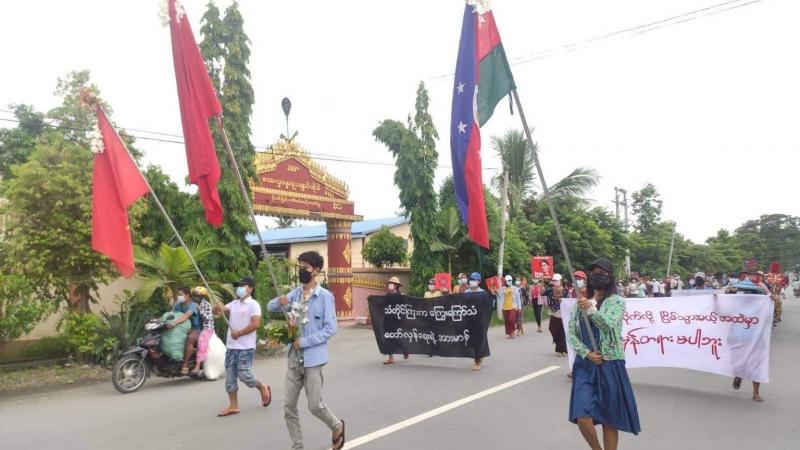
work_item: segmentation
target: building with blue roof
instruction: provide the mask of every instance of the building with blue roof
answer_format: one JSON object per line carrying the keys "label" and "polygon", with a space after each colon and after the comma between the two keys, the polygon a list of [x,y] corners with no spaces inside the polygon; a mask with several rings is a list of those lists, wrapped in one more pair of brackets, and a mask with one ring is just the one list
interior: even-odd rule
{"label": "building with blue roof", "polygon": [[[260,231],[261,237],[266,245],[269,254],[277,257],[294,259],[301,253],[314,250],[325,256],[327,266],[328,261],[327,248],[327,227],[324,223],[319,225],[277,229],[268,229]],[[410,238],[410,224],[409,219],[402,217],[388,217],[390,218],[372,219],[352,223],[351,260],[352,268],[368,268],[372,266],[364,260],[361,253],[364,246],[371,236],[385,226],[394,234],[402,238],[406,241],[409,253],[413,250]],[[246,238],[256,253],[260,253],[259,241],[255,233],[250,233]]]}

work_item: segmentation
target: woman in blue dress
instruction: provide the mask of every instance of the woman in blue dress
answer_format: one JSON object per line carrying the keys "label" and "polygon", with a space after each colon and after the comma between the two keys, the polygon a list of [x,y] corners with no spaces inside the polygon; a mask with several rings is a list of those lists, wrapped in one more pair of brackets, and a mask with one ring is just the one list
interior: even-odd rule
{"label": "woman in blue dress", "polygon": [[[568,326],[568,339],[576,354],[572,369],[573,377],[570,405],[569,420],[577,425],[592,450],[616,450],[618,443],[618,430],[638,434],[641,430],[635,398],[626,370],[622,340],[622,317],[625,310],[625,300],[615,292],[614,270],[610,260],[601,258],[592,263],[588,269],[590,273],[588,283],[587,298],[581,298],[572,310]],[[603,447],[599,442],[595,427],[598,423],[603,429]],[[584,317],[588,317],[589,329]]]}

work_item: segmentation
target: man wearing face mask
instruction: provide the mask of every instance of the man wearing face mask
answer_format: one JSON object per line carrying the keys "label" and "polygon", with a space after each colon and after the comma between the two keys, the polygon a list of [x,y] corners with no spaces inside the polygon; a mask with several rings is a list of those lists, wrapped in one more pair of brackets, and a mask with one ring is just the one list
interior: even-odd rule
{"label": "man wearing face mask", "polygon": [[580,298],[586,296],[586,274],[582,271],[577,271],[574,273],[575,283],[575,287],[572,291],[571,298]]}
{"label": "man wearing face mask", "polygon": [[300,335],[289,348],[287,373],[285,382],[286,392],[284,399],[284,417],[293,445],[293,449],[304,449],[302,432],[297,405],[301,390],[305,389],[310,412],[331,430],[333,449],[341,449],[345,443],[345,422],[338,419],[323,401],[323,367],[328,361],[327,342],[337,333],[337,322],[334,295],[318,284],[317,278],[324,265],[324,258],[314,250],[298,255],[298,278],[301,284],[288,294],[270,301],[267,307],[270,312],[296,313]]}
{"label": "man wearing face mask", "polygon": [[[397,276],[393,276],[387,280],[387,291],[386,295],[402,295],[401,288],[402,284],[400,280]],[[385,365],[389,365],[394,364],[395,360],[392,354],[389,354],[384,362]],[[405,360],[409,360],[409,353],[404,353],[403,355]]]}
{"label": "man wearing face mask", "polygon": [[228,331],[226,340],[225,373],[226,380],[225,385],[229,398],[230,406],[217,415],[223,417],[239,413],[238,396],[238,385],[237,378],[251,388],[257,388],[261,395],[262,406],[267,407],[271,402],[271,389],[255,378],[251,371],[256,347],[256,332],[260,325],[261,319],[261,308],[258,302],[251,297],[255,286],[253,278],[244,276],[237,284],[236,294],[237,298],[223,307],[217,305],[214,309],[215,314],[225,313],[228,317]]}

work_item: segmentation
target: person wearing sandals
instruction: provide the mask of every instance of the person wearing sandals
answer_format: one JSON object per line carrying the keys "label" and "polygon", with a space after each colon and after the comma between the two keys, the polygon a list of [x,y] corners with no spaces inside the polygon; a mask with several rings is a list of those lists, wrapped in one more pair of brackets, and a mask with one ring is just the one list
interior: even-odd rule
{"label": "person wearing sandals", "polygon": [[[568,324],[568,339],[576,354],[572,369],[573,377],[569,411],[569,421],[577,424],[582,435],[592,450],[616,450],[618,443],[618,431],[638,434],[641,430],[636,402],[625,366],[622,330],[625,300],[614,292],[615,283],[613,265],[610,260],[602,258],[593,262],[588,268],[589,274],[587,296],[578,298],[577,307],[572,309]],[[600,445],[595,427],[602,424],[604,445]]]}
{"label": "person wearing sandals", "polygon": [[338,450],[345,446],[345,422],[337,418],[323,400],[323,367],[328,361],[327,342],[337,333],[337,319],[333,294],[318,283],[317,278],[324,265],[324,259],[317,251],[309,251],[298,255],[298,278],[301,284],[287,295],[283,295],[270,301],[267,306],[268,311],[287,313],[291,311],[297,314],[299,336],[289,347],[284,400],[284,417],[291,440],[293,449],[304,449],[302,430],[297,406],[301,390],[305,389],[310,412],[332,431],[332,448]]}
{"label": "person wearing sandals", "polygon": [[[402,284],[397,276],[393,276],[387,280],[387,296],[399,295],[403,295],[401,291]],[[394,358],[392,354],[389,354],[383,364],[388,365],[394,364]],[[406,361],[409,357],[409,353],[403,353],[404,358]]]}
{"label": "person wearing sandals", "polygon": [[261,383],[252,373],[252,366],[256,348],[257,332],[260,325],[262,316],[260,304],[251,297],[255,287],[254,279],[250,277],[244,277],[237,283],[236,296],[238,297],[224,306],[218,305],[214,308],[214,313],[218,315],[224,312],[228,317],[228,329],[226,341],[225,370],[225,387],[229,397],[229,406],[217,415],[223,417],[239,414],[238,395],[238,383],[237,378],[249,387],[257,389],[261,395],[262,406],[267,407],[271,402],[271,388]]}

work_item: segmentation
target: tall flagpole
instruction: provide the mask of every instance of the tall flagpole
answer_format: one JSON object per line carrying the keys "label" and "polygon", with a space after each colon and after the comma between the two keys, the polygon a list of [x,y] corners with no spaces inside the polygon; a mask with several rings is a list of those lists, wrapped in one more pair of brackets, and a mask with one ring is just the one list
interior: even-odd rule
{"label": "tall flagpole", "polygon": [[[540,182],[546,197],[549,210],[554,223],[558,239],[568,267],[570,278],[573,282],[573,286],[576,286],[573,266],[564,240],[559,220],[555,211],[550,193],[546,183],[538,156],[533,146],[533,142],[520,100],[516,89],[511,91],[519,113],[526,136],[528,146],[535,164]],[[590,323],[586,314],[581,314],[589,335],[594,352],[598,352],[599,349],[591,329]]]}
{"label": "tall flagpole", "polygon": [[[498,251],[498,263],[497,276],[501,281],[501,286],[504,281],[502,281],[503,273],[506,224],[506,214],[508,199],[508,179],[509,175],[508,171],[505,167],[504,169],[501,204],[500,211],[501,215],[500,217],[501,239]],[[498,298],[497,305],[497,313],[498,319],[502,319],[502,305]]]}
{"label": "tall flagpole", "polygon": [[252,204],[237,162],[233,152],[223,123],[222,116],[217,115],[217,122],[223,138],[223,142],[226,149],[229,161],[236,175],[241,193],[249,212],[255,233],[258,239],[260,246],[262,258],[266,263],[267,267],[276,295],[280,295],[280,289],[271,264],[266,247],[258,227]]}
{"label": "tall flagpole", "polygon": [[[204,275],[195,260],[191,252],[178,231],[153,189],[151,185],[143,173],[133,157],[124,141],[119,134],[116,128],[112,125],[111,127],[117,137],[122,144],[126,152],[134,166],[137,170],[144,181],[149,191],[152,198],[160,211],[171,228],[175,236],[187,255],[209,294],[209,299],[213,301],[212,291]],[[103,112],[105,114],[104,108],[98,105]],[[227,318],[223,316],[227,324]]]}

